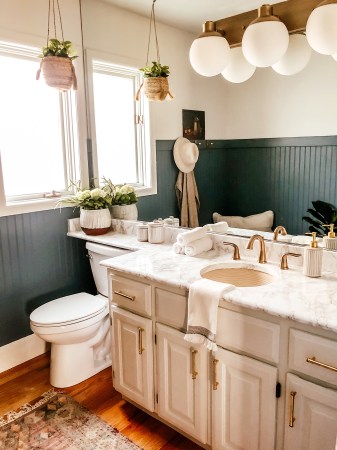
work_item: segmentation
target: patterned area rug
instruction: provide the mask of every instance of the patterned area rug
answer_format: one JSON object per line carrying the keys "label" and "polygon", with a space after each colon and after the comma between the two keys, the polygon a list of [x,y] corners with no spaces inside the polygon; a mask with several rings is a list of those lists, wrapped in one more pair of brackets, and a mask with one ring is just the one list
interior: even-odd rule
{"label": "patterned area rug", "polygon": [[75,401],[69,396],[50,390],[34,401],[23,405],[19,410],[10,412],[0,419],[0,450],[38,450],[42,449],[59,450],[139,450],[140,448],[121,434],[115,429]]}

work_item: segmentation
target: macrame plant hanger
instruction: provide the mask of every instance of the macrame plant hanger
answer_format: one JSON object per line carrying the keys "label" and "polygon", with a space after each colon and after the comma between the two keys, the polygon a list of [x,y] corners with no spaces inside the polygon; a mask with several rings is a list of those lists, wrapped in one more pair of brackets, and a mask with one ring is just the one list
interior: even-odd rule
{"label": "macrame plant hanger", "polygon": [[[39,80],[41,71],[42,70],[47,85],[62,90],[69,90],[72,86],[73,90],[77,90],[77,79],[74,66],[70,57],[62,56],[53,56],[49,55],[43,57],[41,61],[40,67],[36,75],[36,79]],[[53,18],[54,38],[57,41],[56,11],[55,13],[55,0],[50,0],[48,2],[48,16],[47,39],[46,47],[49,47],[50,33],[50,27],[51,17]],[[59,0],[56,0],[59,24],[63,43],[65,42],[61,15],[59,3]],[[52,1],[52,9],[51,6],[51,1]]]}
{"label": "macrame plant hanger", "polygon": [[[157,101],[155,100],[163,101],[168,95],[170,99],[174,99],[172,95],[169,91],[169,87],[167,77],[161,76],[146,76],[145,74],[144,79],[137,92],[135,99],[138,101],[140,92],[144,85],[144,93],[150,101]],[[157,62],[160,66],[160,56],[159,47],[156,24],[155,11],[155,4],[156,0],[153,0],[152,5],[150,19],[149,33],[147,49],[146,63],[145,67],[148,67],[150,47],[152,31],[152,21],[155,37],[156,48],[157,58]]]}

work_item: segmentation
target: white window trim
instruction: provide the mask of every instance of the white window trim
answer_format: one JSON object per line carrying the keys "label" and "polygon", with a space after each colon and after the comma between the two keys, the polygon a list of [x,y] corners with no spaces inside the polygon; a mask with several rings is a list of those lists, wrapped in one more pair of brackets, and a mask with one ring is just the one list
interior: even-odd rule
{"label": "white window trim", "polygon": [[[118,65],[133,68],[142,66],[144,63],[138,60],[133,60],[117,55],[86,49],[85,52],[86,67],[87,83],[87,109],[88,131],[92,144],[92,152],[93,156],[92,160],[93,166],[94,176],[98,174],[96,154],[97,153],[95,124],[94,103],[93,78],[93,61],[100,61],[114,65]],[[143,156],[145,160],[143,166],[143,171],[144,185],[140,186],[135,186],[137,196],[143,196],[157,194],[156,163],[156,153],[155,142],[150,138],[151,128],[149,126],[148,136],[145,137],[146,141],[146,150]],[[143,108],[150,108],[147,101]],[[148,117],[150,117],[149,112],[147,110]]]}
{"label": "white window trim", "polygon": [[[76,145],[79,149],[72,157],[76,159],[76,164],[79,172],[77,178],[80,178],[84,184],[88,183],[87,134],[85,90],[83,68],[83,64],[78,63],[76,59],[74,62],[77,78],[78,89],[74,103],[77,113],[77,122],[74,127],[78,136],[78,141]],[[6,203],[4,184],[1,161],[1,154],[0,157],[0,217],[41,211],[55,209],[59,200],[59,197],[51,198],[32,198],[28,200],[19,199],[10,203]],[[11,47],[14,49],[26,47],[28,53],[35,57],[41,51],[38,43],[41,40],[35,36],[18,33],[3,33],[3,30],[0,35],[0,41],[7,43],[9,51]],[[82,45],[74,42],[74,46],[78,49],[80,56],[82,52]],[[20,55],[20,49],[16,52]],[[68,176],[74,176],[73,172]],[[70,135],[71,139],[75,138]]]}

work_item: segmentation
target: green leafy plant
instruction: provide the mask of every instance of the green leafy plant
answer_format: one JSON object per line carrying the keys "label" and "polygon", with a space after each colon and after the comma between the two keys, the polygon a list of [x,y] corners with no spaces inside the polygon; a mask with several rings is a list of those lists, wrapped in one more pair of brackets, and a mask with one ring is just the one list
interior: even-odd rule
{"label": "green leafy plant", "polygon": [[72,60],[79,56],[75,54],[77,52],[73,49],[72,44],[70,41],[59,41],[59,40],[55,38],[53,39],[49,39],[48,41],[48,45],[42,49],[42,54],[38,56],[42,57],[41,58],[49,56],[54,56],[68,58]]}
{"label": "green leafy plant", "polygon": [[72,182],[70,187],[76,192],[73,195],[67,196],[63,198],[58,202],[58,206],[62,205],[78,207],[87,210],[94,210],[105,209],[112,205],[112,194],[110,188],[102,187],[104,188],[83,189],[80,182]]}
{"label": "green leafy plant", "polygon": [[145,78],[156,77],[163,77],[165,78],[169,76],[169,66],[164,66],[162,65],[158,62],[153,61],[151,66],[147,66],[143,68],[139,69],[143,73]]}
{"label": "green leafy plant", "polygon": [[110,179],[103,177],[102,179],[103,185],[103,189],[111,196],[112,200],[112,205],[128,205],[136,203],[138,200],[133,186],[126,184],[120,184],[114,185]]}
{"label": "green leafy plant", "polygon": [[334,224],[334,231],[337,231],[337,208],[332,204],[322,201],[318,200],[316,201],[312,201],[313,208],[308,208],[307,212],[311,214],[312,217],[306,216],[302,217],[302,219],[310,224],[309,231],[314,232],[321,236],[327,235],[328,231],[329,231],[328,226],[330,224]]}

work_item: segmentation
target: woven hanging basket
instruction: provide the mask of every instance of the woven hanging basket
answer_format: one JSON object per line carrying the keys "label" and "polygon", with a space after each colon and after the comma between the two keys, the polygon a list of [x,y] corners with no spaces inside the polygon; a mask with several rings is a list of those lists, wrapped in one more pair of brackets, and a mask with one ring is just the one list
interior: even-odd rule
{"label": "woven hanging basket", "polygon": [[71,59],[66,57],[51,56],[47,56],[42,59],[39,71],[36,78],[39,79],[40,75],[40,71],[42,70],[46,83],[48,86],[56,88],[60,90],[68,90],[72,88],[77,91],[77,80],[74,67]]}
{"label": "woven hanging basket", "polygon": [[167,77],[148,77],[144,79],[144,93],[148,99],[148,100],[152,101],[156,101],[158,100],[163,101],[169,93],[169,86]]}

